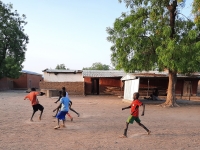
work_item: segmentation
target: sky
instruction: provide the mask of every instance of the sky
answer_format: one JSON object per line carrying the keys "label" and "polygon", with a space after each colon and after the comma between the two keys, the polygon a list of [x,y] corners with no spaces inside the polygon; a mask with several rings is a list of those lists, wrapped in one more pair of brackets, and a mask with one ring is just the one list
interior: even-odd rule
{"label": "sky", "polygon": [[[20,15],[25,14],[27,18],[25,19],[28,23],[25,27],[25,32],[29,37],[29,42],[27,45],[26,58],[23,64],[23,70],[31,71],[42,74],[42,71],[47,68],[50,69],[55,69],[58,64],[65,64],[66,68],[73,70],[82,70],[83,67],[91,67],[93,63],[100,62],[100,63],[112,66],[111,61],[111,53],[110,48],[112,45],[107,39],[108,35],[106,31],[106,27],[113,27],[113,24],[116,18],[120,17],[122,12],[127,12],[128,10],[123,3],[119,3],[118,0],[2,0],[2,2],[6,4],[10,3],[13,4],[13,11],[17,10]],[[180,12],[187,16],[190,16],[190,11],[192,0],[186,0],[185,8]]]}

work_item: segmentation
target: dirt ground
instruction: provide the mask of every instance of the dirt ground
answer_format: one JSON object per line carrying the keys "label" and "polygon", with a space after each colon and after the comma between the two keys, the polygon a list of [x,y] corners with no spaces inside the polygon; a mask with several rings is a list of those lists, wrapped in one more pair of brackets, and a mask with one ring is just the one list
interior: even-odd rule
{"label": "dirt ground", "polygon": [[55,114],[51,111],[59,104],[55,104],[56,98],[48,98],[44,96],[38,98],[40,102],[44,107],[44,113],[41,121],[38,120],[39,112],[37,112],[33,118],[34,122],[29,121],[32,111],[31,102],[27,100],[23,100],[26,93],[23,91],[0,91],[0,150],[49,150],[114,150],[168,150],[200,150],[200,101],[178,101],[180,107],[172,108],[161,108],[158,104],[164,101],[153,102],[153,101],[142,100],[146,105],[145,115],[140,117],[143,124],[152,131],[151,135],[147,135],[146,131],[135,123],[129,126],[128,134],[128,138],[118,138],[122,134],[125,126],[125,122],[131,110],[126,110],[122,111],[121,108],[129,105],[129,103],[124,102],[116,96],[69,96],[73,102],[73,108],[80,113],[80,118],[72,112],[69,113],[74,117],[74,121],[72,123],[67,117],[66,128],[54,129],[57,124],[56,119],[52,116]]}

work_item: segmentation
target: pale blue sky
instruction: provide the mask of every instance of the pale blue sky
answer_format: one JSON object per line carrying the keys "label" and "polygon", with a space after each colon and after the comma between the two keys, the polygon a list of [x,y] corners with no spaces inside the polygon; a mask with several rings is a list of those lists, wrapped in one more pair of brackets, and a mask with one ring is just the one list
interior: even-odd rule
{"label": "pale blue sky", "polygon": [[[25,27],[25,32],[29,37],[30,40],[27,46],[26,59],[23,65],[25,70],[41,73],[43,69],[50,68],[55,69],[57,64],[65,64],[66,67],[72,69],[80,70],[84,67],[89,67],[96,62],[100,62],[107,65],[111,65],[110,56],[111,52],[110,50],[111,44],[106,39],[108,35],[106,32],[106,27],[112,27],[116,18],[120,16],[122,12],[128,11],[124,4],[118,2],[118,0],[3,0],[4,3],[13,3],[13,10],[17,10],[20,15],[25,14],[27,18],[26,20],[28,23]],[[181,12],[190,17],[190,5],[193,0],[186,0],[186,6]]]}

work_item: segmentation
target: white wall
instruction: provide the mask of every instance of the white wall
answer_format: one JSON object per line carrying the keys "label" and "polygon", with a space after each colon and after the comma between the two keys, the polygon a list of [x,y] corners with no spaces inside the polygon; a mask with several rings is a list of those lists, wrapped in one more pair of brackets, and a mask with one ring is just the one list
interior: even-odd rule
{"label": "white wall", "polygon": [[76,73],[78,74],[70,73],[58,73],[56,76],[54,73],[50,73],[44,72],[44,81],[47,82],[83,82],[84,80],[83,75],[82,77],[82,73]]}
{"label": "white wall", "polygon": [[139,79],[136,79],[132,80],[125,80],[124,96],[125,101],[126,100],[128,100],[132,101],[133,99],[133,95],[136,91],[137,93],[139,89]]}

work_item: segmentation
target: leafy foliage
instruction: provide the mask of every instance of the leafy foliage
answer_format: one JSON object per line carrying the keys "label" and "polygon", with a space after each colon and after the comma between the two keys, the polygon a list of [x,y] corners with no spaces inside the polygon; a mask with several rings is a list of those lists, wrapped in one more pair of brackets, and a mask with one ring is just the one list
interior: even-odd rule
{"label": "leafy foliage", "polygon": [[99,62],[95,62],[97,63],[93,63],[91,67],[86,67],[82,69],[84,70],[109,70],[110,68],[110,66],[108,65],[103,64]]}
{"label": "leafy foliage", "polygon": [[23,14],[21,18],[19,14],[18,14],[16,10],[14,12],[10,11],[12,10],[12,4],[5,4],[4,5],[2,1],[0,1],[0,78],[4,77],[17,78],[18,78],[23,67],[22,64],[24,62],[25,58],[26,45],[28,44],[28,37],[24,32],[24,27],[27,23],[26,21],[25,23],[26,16],[24,15]]}
{"label": "leafy foliage", "polygon": [[[113,44],[111,48],[112,53],[111,58],[112,64],[118,69],[123,69],[128,72],[132,72],[136,70],[152,70],[156,65],[160,70],[164,70],[166,68],[174,72],[186,73],[191,72],[199,71],[200,55],[200,43],[196,41],[200,31],[197,27],[193,21],[183,17],[182,15],[178,13],[178,9],[181,9],[185,1],[179,1],[171,0],[173,1],[166,0],[160,1],[150,0],[123,0],[126,4],[130,11],[126,13],[122,13],[120,17],[116,19],[112,28],[110,27],[107,28],[107,32],[109,35],[106,39]],[[174,10],[174,14],[175,26],[171,26],[170,14],[173,8]]]}
{"label": "leafy foliage", "polygon": [[58,64],[55,69],[62,70],[69,70],[69,68],[66,69],[65,64]]}

